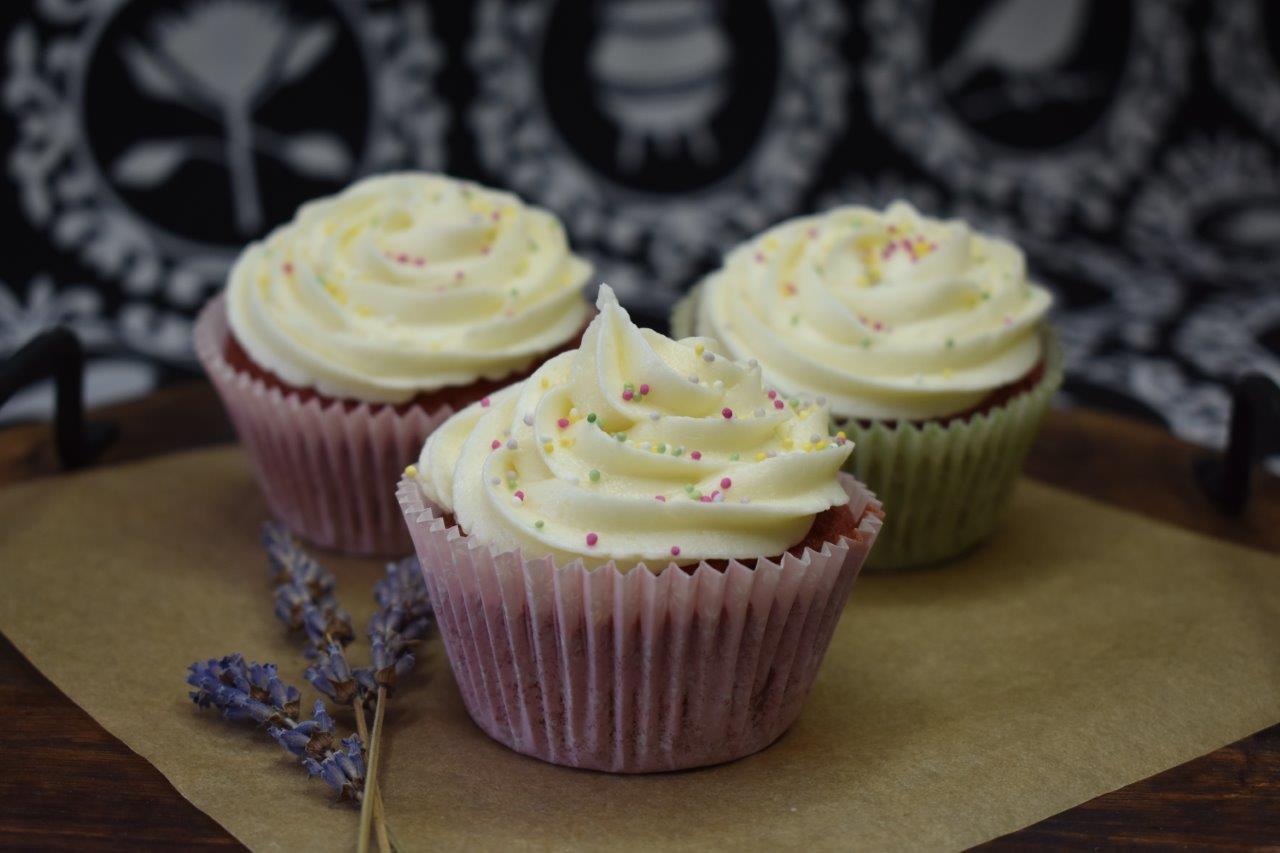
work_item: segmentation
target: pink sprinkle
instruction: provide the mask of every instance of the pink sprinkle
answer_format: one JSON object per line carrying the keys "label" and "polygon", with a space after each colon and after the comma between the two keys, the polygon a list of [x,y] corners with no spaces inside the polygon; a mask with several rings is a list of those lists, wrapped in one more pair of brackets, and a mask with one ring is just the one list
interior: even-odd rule
{"label": "pink sprinkle", "polygon": [[494,439],[491,443],[491,449],[496,450],[501,446],[501,442],[497,439]]}
{"label": "pink sprinkle", "polygon": [[455,280],[461,281],[465,276],[465,272],[461,270],[457,270],[454,276]]}
{"label": "pink sprinkle", "polygon": [[784,288],[785,292],[789,295],[795,295],[797,292],[797,287],[793,282],[788,282],[784,284]]}
{"label": "pink sprinkle", "polygon": [[489,407],[491,402],[489,397],[485,397],[480,400],[482,407]]}
{"label": "pink sprinkle", "polygon": [[414,266],[421,267],[425,266],[426,260],[424,257],[419,257],[414,260]]}
{"label": "pink sprinkle", "polygon": [[586,533],[586,544],[590,547],[594,547],[597,543],[599,538],[597,534],[593,532]]}
{"label": "pink sprinkle", "polygon": [[722,411],[722,416],[726,419],[731,419],[733,416],[733,412],[731,408],[725,407]]}
{"label": "pink sprinkle", "polygon": [[704,503],[708,503],[712,502],[713,498],[708,495],[704,495],[700,497],[700,502]]}
{"label": "pink sprinkle", "polygon": [[767,396],[771,399],[776,399],[778,395],[777,390],[769,390]]}
{"label": "pink sprinkle", "polygon": [[754,256],[755,261],[759,263],[765,263],[765,258],[764,254],[760,252],[756,252]]}
{"label": "pink sprinkle", "polygon": [[285,262],[283,265],[283,270],[286,275],[292,275],[294,271],[294,265],[290,262]]}
{"label": "pink sprinkle", "polygon": [[1002,319],[1005,326],[1009,326],[1012,325],[1013,321],[1011,316],[1006,316]]}
{"label": "pink sprinkle", "polygon": [[558,419],[557,424],[560,429],[566,429],[570,425],[570,421],[566,418],[562,418]]}
{"label": "pink sprinkle", "polygon": [[404,264],[408,263],[410,259],[407,253],[401,253],[397,255],[396,259],[399,263]]}
{"label": "pink sprinkle", "polygon": [[783,401],[778,399],[774,399],[774,405],[775,409],[782,409],[786,406]]}
{"label": "pink sprinkle", "polygon": [[726,490],[730,488],[732,484],[731,478],[727,477],[721,478],[720,484],[721,488]]}
{"label": "pink sprinkle", "polygon": [[650,386],[646,383],[642,383],[639,388],[639,393],[642,395],[646,395],[650,393]]}
{"label": "pink sprinkle", "polygon": [[481,254],[485,256],[489,255],[491,250],[491,246],[486,245],[481,248]]}
{"label": "pink sprinkle", "polygon": [[499,221],[501,218],[501,211],[496,210],[491,213],[491,217],[492,221]]}
{"label": "pink sprinkle", "polygon": [[709,496],[710,501],[714,501],[717,496],[721,494],[719,490],[713,490]]}
{"label": "pink sprinkle", "polygon": [[623,401],[631,401],[634,396],[634,392],[628,389],[623,391],[622,396]]}
{"label": "pink sprinkle", "polygon": [[514,497],[521,501],[523,501],[525,497],[525,493],[521,490],[517,490],[514,494]]}
{"label": "pink sprinkle", "polygon": [[896,225],[890,225],[887,227],[887,231],[892,234],[897,232],[898,229]]}
{"label": "pink sprinkle", "polygon": [[810,239],[817,239],[820,233],[818,229],[812,227],[808,229],[807,234]]}
{"label": "pink sprinkle", "polygon": [[660,502],[666,502],[666,497],[662,495],[656,495],[654,499]]}
{"label": "pink sprinkle", "polygon": [[690,453],[691,459],[696,460],[700,460],[702,457],[701,451],[695,450]]}
{"label": "pink sprinkle", "polygon": [[679,556],[681,550],[679,546],[675,546],[673,545],[670,550],[671,556]]}

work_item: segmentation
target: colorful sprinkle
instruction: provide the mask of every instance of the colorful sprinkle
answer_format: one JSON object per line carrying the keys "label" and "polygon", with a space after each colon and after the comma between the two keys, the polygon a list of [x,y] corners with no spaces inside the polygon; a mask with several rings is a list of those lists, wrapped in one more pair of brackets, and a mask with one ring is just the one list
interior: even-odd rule
{"label": "colorful sprinkle", "polygon": [[646,383],[642,383],[639,388],[639,392],[642,396],[650,394],[650,386]]}
{"label": "colorful sprinkle", "polygon": [[538,520],[534,522],[535,528],[541,530],[545,526],[545,522],[542,520]]}
{"label": "colorful sprinkle", "polygon": [[482,398],[480,402],[482,407],[489,407],[491,402],[490,398],[486,396],[486,397]]}
{"label": "colorful sprinkle", "polygon": [[695,450],[690,453],[691,459],[696,460],[700,460],[702,457],[701,451]]}
{"label": "colorful sprinkle", "polygon": [[498,450],[501,446],[501,441],[495,438],[491,443],[491,450]]}
{"label": "colorful sprinkle", "polygon": [[598,469],[591,469],[588,474],[589,478],[592,482],[599,482],[601,475]]}
{"label": "colorful sprinkle", "polygon": [[413,465],[409,465],[404,469],[404,473],[407,477],[414,478],[418,475],[418,469]]}
{"label": "colorful sprinkle", "polygon": [[597,419],[597,415],[593,412],[588,414],[587,419],[588,423],[595,423]]}
{"label": "colorful sprinkle", "polygon": [[588,547],[594,547],[597,543],[599,539],[598,535],[594,532],[590,532],[586,534],[585,540]]}
{"label": "colorful sprinkle", "polygon": [[557,425],[561,430],[568,428],[570,425],[570,421],[566,418],[562,417],[557,420]]}
{"label": "colorful sprinkle", "polygon": [[729,477],[725,477],[721,479],[720,484],[721,488],[726,490],[732,487],[732,481]]}
{"label": "colorful sprinkle", "polygon": [[726,419],[732,419],[733,415],[732,408],[726,407],[722,409],[721,415]]}
{"label": "colorful sprinkle", "polygon": [[518,490],[514,493],[513,497],[517,499],[522,502],[523,502],[525,498],[525,494],[522,490]]}
{"label": "colorful sprinkle", "polygon": [[507,440],[506,445],[507,449],[512,450],[518,449],[518,443],[515,438],[511,438]]}
{"label": "colorful sprinkle", "polygon": [[777,399],[779,393],[775,390],[770,390],[766,393],[769,399]]}
{"label": "colorful sprinkle", "polygon": [[730,461],[740,461],[740,453],[735,452],[729,456]]}
{"label": "colorful sprinkle", "polygon": [[624,432],[620,432],[615,434],[616,440],[620,442],[625,442],[627,439],[627,434]]}
{"label": "colorful sprinkle", "polygon": [[710,352],[703,352],[702,357],[703,361],[707,363],[712,363],[715,361],[715,357],[714,353]]}
{"label": "colorful sprinkle", "polygon": [[633,391],[629,390],[624,390],[621,396],[624,401],[630,401],[633,399],[634,395]]}
{"label": "colorful sprinkle", "polygon": [[533,426],[534,422],[534,418],[532,414],[526,413],[522,419],[526,426]]}
{"label": "colorful sprinkle", "polygon": [[667,499],[664,495],[655,495],[655,500],[665,503]]}
{"label": "colorful sprinkle", "polygon": [[680,547],[673,545],[670,550],[671,556],[679,556],[681,552]]}
{"label": "colorful sprinkle", "polygon": [[785,403],[779,399],[774,399],[774,409],[781,409],[785,408]]}

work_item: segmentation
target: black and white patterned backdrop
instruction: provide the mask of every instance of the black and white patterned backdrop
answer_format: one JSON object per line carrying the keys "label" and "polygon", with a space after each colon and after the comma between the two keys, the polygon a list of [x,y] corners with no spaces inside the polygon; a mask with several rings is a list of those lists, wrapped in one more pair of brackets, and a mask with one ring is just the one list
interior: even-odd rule
{"label": "black and white patterned backdrop", "polygon": [[[191,372],[190,329],[194,311],[221,283],[237,248],[288,217],[301,200],[335,191],[360,175],[397,168],[440,170],[508,188],[559,213],[577,245],[641,317],[660,324],[671,301],[735,243],[780,218],[849,201],[880,205],[902,196],[928,211],[962,216],[1020,242],[1038,278],[1054,290],[1068,361],[1067,400],[1157,421],[1189,440],[1216,445],[1224,438],[1231,380],[1247,368],[1280,374],[1280,3],[1262,0],[507,0],[13,0],[5,3],[0,41],[4,70],[0,130],[6,190],[0,209],[0,358],[51,324],[71,324],[94,352],[88,394],[97,403],[134,395]],[[6,407],[0,418],[36,417],[49,403],[38,388]]]}

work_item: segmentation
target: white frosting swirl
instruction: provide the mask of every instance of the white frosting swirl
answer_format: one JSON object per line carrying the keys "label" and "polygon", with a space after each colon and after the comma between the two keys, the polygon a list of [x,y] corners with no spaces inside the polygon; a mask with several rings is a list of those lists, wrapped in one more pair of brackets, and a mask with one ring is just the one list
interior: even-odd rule
{"label": "white frosting swirl", "polygon": [[828,438],[828,411],[814,404],[791,404],[764,389],[758,367],[716,356],[707,341],[692,338],[677,342],[635,326],[606,285],[597,302],[599,313],[585,332],[581,348],[546,361],[532,376],[456,414],[429,436],[414,474],[431,502],[452,513],[467,535],[501,548],[519,548],[529,557],[552,555],[562,564],[581,557],[590,566],[616,559],[621,569],[643,560],[657,567],[706,559],[774,557],[803,539],[818,513],[849,501],[836,476],[853,447],[849,441]]}
{"label": "white frosting swirl", "polygon": [[722,268],[700,284],[695,326],[697,333],[719,339],[733,357],[759,359],[767,381],[792,394],[826,397],[837,416],[878,419],[930,419],[958,413],[978,404],[989,393],[1028,374],[1042,358],[1041,326],[1051,301],[1048,291],[1027,281],[1024,255],[1008,241],[976,234],[964,222],[927,219],[906,203],[895,203],[884,214],[857,206],[783,222],[729,253]]}
{"label": "white frosting swirl", "polygon": [[551,213],[527,206],[511,195],[435,174],[405,173],[370,177],[333,196],[305,204],[293,220],[245,249],[232,270],[227,289],[229,320],[234,336],[255,362],[294,386],[314,388],[325,395],[399,404],[422,392],[499,378],[527,368],[540,356],[565,343],[580,329],[589,308],[579,294],[590,274],[590,265],[570,253],[562,227]]}

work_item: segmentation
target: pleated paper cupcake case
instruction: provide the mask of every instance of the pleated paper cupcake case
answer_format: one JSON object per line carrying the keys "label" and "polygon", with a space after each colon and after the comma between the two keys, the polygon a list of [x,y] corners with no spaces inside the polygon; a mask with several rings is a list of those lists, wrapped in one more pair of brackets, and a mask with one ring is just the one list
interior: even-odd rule
{"label": "pleated paper cupcake case", "polygon": [[402,414],[389,406],[356,405],[348,411],[341,401],[302,400],[295,394],[285,393],[230,365],[224,357],[229,332],[223,296],[212,300],[201,313],[195,329],[195,348],[200,362],[214,384],[248,454],[271,512],[294,532],[315,545],[363,555],[398,556],[413,550],[392,491],[405,466],[416,459],[427,436],[454,412],[447,406],[431,413],[414,407]]}
{"label": "pleated paper cupcake case", "polygon": [[489,736],[515,750],[553,763],[616,772],[651,772],[715,764],[748,755],[771,744],[794,722],[810,689],[849,592],[881,525],[880,516],[863,512],[875,497],[848,477],[855,511],[863,517],[856,536],[776,562],[761,558],[752,568],[733,560],[723,571],[703,563],[690,573],[672,566],[658,575],[639,565],[624,573],[610,566],[587,571],[579,563],[557,568],[550,558],[525,559],[518,553],[474,545],[425,501],[416,482],[402,480],[398,495],[423,567],[455,677],[471,717]]}

